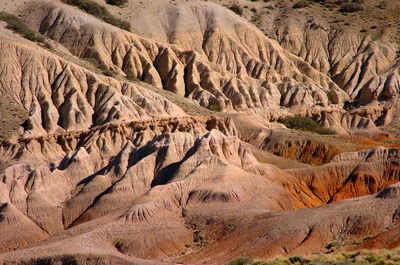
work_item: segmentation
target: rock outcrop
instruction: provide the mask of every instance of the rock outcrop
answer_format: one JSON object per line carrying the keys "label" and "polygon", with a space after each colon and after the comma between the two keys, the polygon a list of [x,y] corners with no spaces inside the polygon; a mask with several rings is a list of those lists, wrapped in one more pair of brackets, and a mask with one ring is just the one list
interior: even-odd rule
{"label": "rock outcrop", "polygon": [[[288,23],[267,36],[254,26],[224,7],[213,3],[196,1],[175,3],[145,0],[149,7],[132,11],[133,0],[122,7],[111,7],[112,12],[124,17],[131,11],[138,18],[130,20],[134,33],[121,30],[57,0],[33,1],[13,3],[7,10],[19,15],[34,30],[45,36],[45,43],[33,43],[0,26],[0,125],[8,124],[7,136],[0,137],[0,263],[9,264],[67,263],[82,264],[113,263],[117,264],[224,263],[237,256],[269,257],[322,252],[330,241],[354,242],[373,234],[378,236],[354,248],[394,247],[398,245],[399,173],[399,149],[396,141],[388,147],[378,147],[382,142],[396,139],[380,128],[392,128],[398,118],[398,58],[391,44],[331,29],[311,21]],[[277,121],[292,115],[310,116],[321,125],[335,129],[339,135],[323,135],[287,129]],[[22,113],[11,123],[4,123],[3,113],[14,113],[4,106],[7,102]],[[143,18],[156,15],[160,20],[149,24]],[[192,116],[194,105],[203,116]]]}
{"label": "rock outcrop", "polygon": [[[59,233],[67,228],[88,224],[99,219],[117,215],[113,222],[117,222],[123,230],[127,227],[134,229],[141,227],[152,230],[168,222],[171,226],[164,236],[148,234],[138,241],[138,238],[127,236],[126,232],[112,233],[110,240],[118,243],[118,249],[126,255],[148,258],[158,258],[184,248],[185,241],[192,236],[181,221],[183,207],[208,202],[212,204],[251,205],[257,200],[259,206],[272,211],[305,207],[283,188],[269,179],[278,179],[279,170],[271,166],[261,166],[250,152],[235,135],[235,128],[229,120],[213,118],[188,118],[165,119],[119,124],[110,124],[96,127],[87,131],[28,138],[23,138],[17,144],[2,145],[2,153],[8,154],[10,165],[1,172],[4,211],[7,216],[0,224],[12,229],[3,222],[10,219],[10,208],[19,213],[18,218],[18,225],[22,222],[29,230],[29,225],[36,228],[27,233],[21,234],[16,246],[24,246],[41,240],[46,237]],[[17,239],[13,233],[2,237],[1,244]],[[180,243],[175,242],[175,235],[183,236]],[[104,224],[108,229],[116,229],[112,224]],[[76,254],[83,255],[88,253],[78,251]],[[157,241],[166,240],[162,244]]]}
{"label": "rock outcrop", "polygon": [[183,116],[184,112],[164,98],[153,92],[128,82],[122,82],[96,74],[45,51],[38,52],[25,45],[8,41],[0,41],[0,54],[3,59],[0,62],[1,82],[0,91],[9,95],[28,113],[29,117],[24,126],[24,136],[43,135],[47,133],[61,133],[65,131],[83,130],[110,122],[150,119],[154,117]]}
{"label": "rock outcrop", "polygon": [[[248,111],[258,113],[264,116],[268,115],[266,110],[279,106],[295,109],[306,109],[314,106],[315,113],[322,107],[341,105],[349,98],[328,76],[314,69],[305,62],[282,49],[275,41],[269,39],[253,26],[240,19],[230,11],[210,3],[186,3],[183,12],[199,19],[191,34],[195,37],[190,41],[179,29],[169,28],[169,35],[174,45],[160,43],[102,24],[87,15],[67,7],[51,4],[34,4],[36,10],[27,15],[27,21],[35,20],[38,31],[60,43],[76,56],[83,58],[93,58],[100,64],[119,73],[129,75],[159,87],[172,91],[178,95],[189,97],[202,106],[207,107],[217,105],[228,111]],[[201,48],[194,44],[197,39],[203,43]]]}
{"label": "rock outcrop", "polygon": [[399,182],[399,165],[398,167],[399,151],[397,148],[387,148],[379,147],[363,151],[348,153],[344,153],[333,158],[328,164],[313,168],[288,170],[289,173],[304,181],[316,197],[321,200],[321,204],[324,204],[351,198],[372,194],[381,191],[390,185]]}

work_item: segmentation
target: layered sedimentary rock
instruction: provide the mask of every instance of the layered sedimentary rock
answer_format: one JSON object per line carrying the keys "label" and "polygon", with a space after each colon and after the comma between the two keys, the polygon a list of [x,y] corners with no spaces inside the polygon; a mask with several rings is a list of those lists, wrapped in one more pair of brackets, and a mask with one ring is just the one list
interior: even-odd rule
{"label": "layered sedimentary rock", "polygon": [[[292,211],[273,213],[244,211],[230,215],[224,216],[208,225],[202,224],[205,229],[204,234],[213,239],[211,244],[197,252],[185,256],[177,260],[187,263],[201,261],[221,263],[228,261],[224,256],[228,254],[225,246],[229,246],[229,252],[236,256],[253,256],[264,258],[281,255],[309,254],[326,250],[325,246],[332,241],[351,242],[364,238],[368,235],[380,233],[385,231],[385,227],[390,226],[399,222],[392,219],[392,215],[397,213],[398,203],[398,195],[387,197],[381,195],[389,191],[384,190],[376,195],[347,200],[321,207]],[[198,219],[205,214],[195,211],[189,218],[193,223],[198,223]],[[398,186],[392,186],[387,189],[398,189]]]}
{"label": "layered sedimentary rock", "polygon": [[[328,165],[302,170],[291,170],[284,172],[273,166],[259,163],[234,134],[234,130],[222,120],[203,121],[185,120],[176,121],[179,129],[151,138],[156,122],[136,125],[145,127],[140,137],[143,141],[128,140],[123,146],[109,138],[90,133],[88,138],[96,142],[102,138],[105,145],[100,149],[86,147],[83,141],[59,160],[45,163],[38,167],[15,165],[8,168],[3,176],[2,189],[9,189],[5,201],[26,212],[26,216],[48,234],[58,233],[39,245],[0,256],[5,263],[14,260],[35,260],[46,257],[62,256],[107,255],[129,259],[136,257],[151,259],[161,259],[185,250],[188,242],[200,251],[180,257],[179,261],[192,262],[210,261],[212,255],[212,262],[226,262],[231,256],[244,254],[262,257],[269,257],[281,254],[309,253],[320,250],[332,240],[357,240],[373,233],[378,233],[396,222],[391,219],[398,206],[396,186],[388,188],[377,195],[344,201],[320,208],[280,212],[276,211],[322,205],[331,201],[375,192],[382,189],[392,181],[398,181],[394,173],[391,178],[377,170],[390,171],[398,156],[398,150],[379,148],[357,153],[346,153],[335,158]],[[383,186],[373,186],[372,180],[366,187],[362,178],[357,185],[351,185],[354,173],[369,171],[368,180],[373,178]],[[129,135],[129,125],[103,127],[111,132],[104,135]],[[33,138],[28,142],[20,142],[21,149],[29,149],[42,140]],[[207,124],[217,124],[222,129],[207,131]],[[192,125],[199,136],[195,137],[185,131]],[[110,155],[102,160],[90,158],[99,153]],[[157,125],[170,124],[173,120],[161,120]],[[113,156],[112,149],[121,149]],[[372,173],[371,167],[378,169]],[[226,253],[227,245],[231,251]]]}
{"label": "layered sedimentary rock", "polygon": [[[68,263],[159,264],[171,262],[222,264],[237,256],[268,257],[319,252],[331,241],[351,242],[372,234],[383,234],[362,246],[397,246],[396,229],[384,231],[398,223],[398,185],[388,186],[399,181],[399,148],[376,147],[380,141],[393,140],[389,134],[381,131],[376,125],[390,126],[397,117],[395,105],[398,95],[397,64],[393,47],[389,44],[326,29],[316,23],[290,24],[276,31],[277,40],[266,37],[262,32],[224,7],[212,3],[190,2],[175,6],[171,3],[154,3],[132,22],[135,33],[142,31],[136,27],[160,4],[160,22],[143,25],[142,35],[120,30],[74,8],[55,1],[44,2],[30,1],[15,9],[32,28],[47,37],[47,44],[35,44],[0,28],[0,94],[9,96],[11,102],[26,113],[26,118],[12,138],[0,140],[0,261],[6,264]],[[276,121],[291,115],[310,116],[322,125],[335,129],[340,136],[321,136],[287,129]],[[189,100],[201,107],[228,113],[201,117],[188,116]],[[284,170],[264,161],[263,155],[274,155],[271,163],[281,165],[292,159],[291,169]],[[384,240],[391,230],[390,240]]]}
{"label": "layered sedimentary rock", "polygon": [[395,46],[389,43],[385,43],[381,40],[374,40],[370,37],[333,29],[326,25],[320,24],[316,21],[303,19],[304,21],[294,23],[289,21],[286,26],[278,29],[276,33],[279,43],[287,50],[303,59],[310,64],[314,68],[322,73],[329,74],[334,82],[344,90],[349,95],[351,99],[363,104],[368,104],[378,100],[396,100],[398,97],[398,83],[399,77]]}
{"label": "layered sedimentary rock", "polygon": [[128,82],[122,82],[96,74],[43,50],[38,52],[25,45],[6,40],[0,42],[2,59],[0,63],[1,75],[1,92],[9,95],[25,109],[29,116],[24,125],[24,136],[41,135],[48,133],[60,133],[66,131],[84,130],[94,126],[101,125],[109,122],[150,119],[155,116],[183,116],[184,112],[176,106],[157,94]]}
{"label": "layered sedimentary rock", "polygon": [[[288,170],[289,173],[306,182],[308,187],[312,192],[323,204],[366,195],[378,192],[382,190],[386,187],[399,181],[399,168],[398,164],[399,154],[397,148],[387,148],[379,147],[363,151],[348,153],[344,153],[333,158],[328,164],[314,168]],[[298,191],[299,195],[302,192]]]}
{"label": "layered sedimentary rock", "polygon": [[[165,244],[170,244],[169,234],[178,229],[177,233],[187,239],[190,234],[179,219],[186,204],[209,201],[219,203],[227,202],[249,205],[255,200],[259,201],[262,194],[269,194],[259,206],[271,210],[299,208],[305,207],[280,186],[272,182],[268,178],[277,178],[275,168],[271,166],[261,166],[235,135],[235,129],[229,121],[213,118],[206,119],[180,118],[102,126],[86,131],[40,137],[26,138],[15,144],[2,145],[2,153],[8,155],[10,165],[1,172],[3,196],[4,214],[11,215],[10,208],[19,213],[18,218],[28,226],[34,226],[37,232],[24,233],[19,240],[10,235],[2,237],[2,244],[15,240],[18,247],[28,245],[70,227],[89,222],[105,215],[123,212],[115,221],[119,223],[130,223],[133,230],[138,225],[156,231],[154,227],[146,227],[148,223],[164,224],[162,220],[168,220],[172,227],[167,234]],[[153,242],[150,234],[137,243],[137,237],[123,236],[123,232],[112,234],[113,240],[117,240],[123,253],[135,256],[158,258],[164,255],[166,245],[158,246],[155,233]],[[185,241],[176,247],[172,247],[167,251],[171,253],[184,247]],[[11,217],[6,217],[1,223],[9,228],[6,224]],[[30,233],[36,233],[35,237]]]}
{"label": "layered sedimentary rock", "polygon": [[[118,72],[126,74],[157,86],[161,86],[180,95],[189,97],[202,106],[207,107],[218,105],[227,110],[243,111],[248,110],[266,115],[265,110],[282,105],[289,108],[302,108],[315,105],[325,107],[331,104],[343,104],[348,97],[329,77],[314,69],[305,62],[282,49],[276,42],[265,37],[259,30],[238,18],[231,12],[214,4],[202,3],[188,4],[183,8],[185,13],[191,14],[198,19],[198,24],[194,23],[191,33],[195,38],[190,41],[179,28],[170,28],[174,45],[160,43],[105,25],[99,25],[98,22],[84,14],[69,8],[46,4],[38,5],[39,11],[31,12],[31,16],[35,15],[38,30],[65,46],[74,54],[82,58],[93,58],[99,63]],[[202,43],[201,48],[194,44],[197,39]]]}
{"label": "layered sedimentary rock", "polygon": [[[357,96],[343,86],[335,79],[331,79],[331,71],[317,65],[295,53],[295,49],[287,46],[282,39],[279,43],[267,37],[260,31],[225,8],[209,3],[185,3],[178,7],[167,6],[166,19],[176,16],[176,23],[172,23],[164,33],[156,26],[159,36],[168,36],[167,43],[147,39],[100,22],[96,19],[71,7],[50,2],[38,3],[33,1],[20,9],[25,19],[35,29],[59,43],[77,57],[91,60],[100,66],[116,73],[140,80],[170,91],[181,97],[187,97],[203,107],[226,111],[245,112],[259,115],[267,120],[272,121],[288,115],[303,115],[312,116],[322,125],[333,128],[341,134],[357,134],[374,137],[383,133],[375,126],[374,121],[382,121],[382,124],[390,124],[392,117],[391,110],[396,98],[379,98],[386,103],[375,108],[364,108],[364,112],[356,111],[345,112],[342,107],[356,97],[357,104],[361,103]],[[69,111],[72,107],[76,110],[76,104],[65,104],[63,111],[75,117],[75,122],[63,121],[55,113],[51,103],[47,115],[41,115],[47,131],[56,131],[58,125],[62,127],[81,128],[76,119],[86,127],[91,123],[98,124],[111,120],[109,115],[116,115],[116,119],[122,119],[121,114],[132,107],[124,105],[115,106],[108,102],[107,108],[112,108],[112,113],[107,109],[101,109],[103,115],[91,122],[89,117],[97,114],[88,107],[80,106],[85,111]],[[380,53],[363,48],[364,57],[369,56],[378,63],[378,59],[385,56],[387,64],[381,64],[383,69],[393,58],[393,48],[372,41],[364,40],[371,46],[375,45]],[[63,75],[70,75],[68,67],[58,80],[45,80],[43,86],[63,84]],[[345,56],[354,60],[355,54],[338,51],[340,44],[336,44],[331,48],[341,54],[333,58],[338,60]],[[74,77],[69,85],[76,83],[76,79],[89,79],[71,70]],[[351,71],[350,67],[342,67],[338,70],[341,75],[348,75]],[[79,81],[85,94],[85,89],[91,89],[87,81]],[[189,16],[198,18],[189,25],[185,25]],[[282,34],[287,38],[294,38],[301,33]],[[46,103],[37,102],[33,105],[33,110],[44,108],[35,106]],[[56,94],[58,107],[64,102]],[[116,95],[113,101],[125,102]],[[391,90],[396,91],[396,86],[387,85]],[[118,88],[123,93],[131,88]],[[58,124],[53,124],[49,120],[59,120]],[[136,117],[123,117],[129,119],[136,118],[143,114],[137,114]],[[307,48],[316,52],[310,43]],[[345,34],[341,37],[346,40],[350,37]],[[94,86],[103,81],[95,80]],[[195,43],[202,42],[201,48]],[[372,69],[368,62],[363,63]],[[291,39],[287,43],[297,42]],[[325,61],[317,57],[316,61]],[[39,111],[30,115],[38,115]],[[161,39],[153,36],[157,40]]]}

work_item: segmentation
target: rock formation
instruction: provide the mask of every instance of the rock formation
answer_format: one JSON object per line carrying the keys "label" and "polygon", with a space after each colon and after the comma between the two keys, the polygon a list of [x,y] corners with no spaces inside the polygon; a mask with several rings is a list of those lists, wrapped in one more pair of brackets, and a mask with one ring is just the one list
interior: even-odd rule
{"label": "rock formation", "polygon": [[[15,2],[11,4],[0,3],[0,8],[17,15],[33,30],[44,37],[44,43],[26,40],[0,22],[0,241],[0,262],[7,264],[169,264],[179,262],[187,264],[222,264],[238,256],[267,257],[325,252],[327,243],[338,241],[347,249],[398,247],[399,153],[395,130],[400,123],[397,110],[399,90],[398,63],[395,46],[389,42],[337,29],[300,16],[281,25],[272,24],[266,33],[222,5],[225,1],[130,1],[121,7],[107,6],[112,14],[129,20],[133,32],[122,30],[58,0]],[[335,130],[337,135],[325,135],[288,129],[280,122],[283,118],[297,115],[310,117],[321,125]],[[352,243],[372,234],[377,236],[357,245]],[[149,22],[148,17],[159,18]]]}

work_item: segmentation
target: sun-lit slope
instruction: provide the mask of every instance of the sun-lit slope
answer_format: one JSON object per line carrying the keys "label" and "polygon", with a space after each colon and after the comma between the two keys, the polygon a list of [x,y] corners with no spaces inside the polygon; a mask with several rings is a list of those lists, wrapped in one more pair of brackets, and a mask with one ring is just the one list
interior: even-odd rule
{"label": "sun-lit slope", "polygon": [[[12,139],[0,139],[0,230],[4,232],[0,238],[0,261],[6,264],[71,263],[156,264],[165,262],[204,263],[220,264],[242,255],[266,258],[278,255],[306,254],[323,251],[326,244],[334,240],[347,241],[359,240],[397,224],[398,186],[388,186],[399,181],[399,148],[376,148],[360,151],[392,137],[376,128],[377,121],[388,121],[395,116],[390,106],[397,98],[396,78],[391,84],[382,74],[392,70],[393,48],[371,39],[338,34],[325,36],[317,25],[276,34],[282,37],[275,41],[226,8],[215,4],[196,1],[173,3],[144,1],[148,6],[135,10],[136,0],[122,8],[110,7],[113,13],[120,11],[123,19],[137,14],[137,20],[130,18],[135,34],[116,28],[59,1],[48,2],[30,1],[10,11],[21,15],[27,24],[47,37],[48,44],[36,44],[23,39],[10,31],[1,29],[0,46],[0,93],[8,95],[29,117]],[[325,136],[288,130],[275,121],[292,114],[306,115],[346,136]],[[359,93],[377,75],[385,84],[363,109],[351,110],[350,100],[362,102]],[[307,41],[331,38],[333,52]],[[209,108],[231,113],[216,113],[219,117],[211,116],[209,110],[197,111],[188,109],[195,103],[195,109]],[[143,21],[149,14],[160,19],[153,23]],[[373,145],[358,143],[355,139],[364,139]],[[365,96],[373,96],[375,92],[364,89]],[[349,42],[351,48],[335,50]],[[203,117],[190,116],[191,113],[204,113]],[[305,43],[306,47],[295,46],[297,41]],[[384,93],[394,90],[391,98]],[[350,85],[346,89],[338,80]],[[383,240],[378,245],[392,244]]]}
{"label": "sun-lit slope", "polygon": [[[394,33],[396,25],[391,25],[387,17],[392,17],[398,8],[398,2],[386,1],[383,7],[379,1],[365,1],[363,11],[346,15],[339,12],[340,4],[318,3],[311,2],[306,8],[296,9],[292,7],[295,3],[288,1],[254,1],[238,1],[234,3],[222,0],[214,1],[229,8],[237,4],[243,12],[243,19],[226,8],[208,3],[178,1],[174,3],[166,1],[131,1],[122,8],[107,6],[114,14],[131,22],[135,33],[157,40],[174,44],[186,50],[193,50],[201,54],[205,54],[210,62],[215,62],[223,66],[230,72],[239,73],[242,80],[244,75],[254,77],[254,68],[247,63],[243,56],[236,56],[240,50],[246,51],[246,57],[252,58],[274,69],[280,78],[276,78],[272,70],[267,70],[266,74],[257,70],[257,79],[264,79],[276,85],[280,93],[270,93],[269,98],[274,99],[269,105],[276,104],[287,107],[307,106],[310,101],[307,91],[311,91],[313,104],[335,103],[346,101],[353,102],[345,106],[350,114],[329,110],[321,117],[315,117],[324,125],[338,128],[342,132],[341,126],[349,131],[343,123],[361,117],[368,118],[380,125],[386,125],[398,123],[393,117],[394,108],[399,97],[399,71],[396,41],[387,36]],[[288,65],[292,64],[303,74],[325,89],[322,94],[313,89],[291,85],[292,88],[281,88],[280,82],[288,83],[290,77],[303,83],[310,83],[305,79],[299,80]],[[375,26],[366,32],[360,32],[357,23]],[[243,75],[237,70],[242,61],[248,71]],[[160,18],[157,22],[149,23],[148,17],[156,15]],[[337,86],[345,92],[345,96],[332,88]],[[245,18],[253,22],[261,31],[245,21]],[[311,111],[313,115],[320,116],[319,111]],[[329,89],[327,102],[325,95]],[[280,56],[270,56],[276,54]]]}
{"label": "sun-lit slope", "polygon": [[25,125],[25,135],[30,135],[87,129],[93,126],[104,124],[111,121],[122,121],[150,119],[155,116],[183,116],[184,112],[176,106],[157,94],[132,83],[122,82],[96,74],[60,58],[40,48],[35,50],[28,46],[14,41],[0,40],[1,52],[0,71],[1,75],[0,82],[0,89],[2,93],[6,93],[16,101],[28,112],[29,118]]}
{"label": "sun-lit slope", "polygon": [[[167,258],[167,255],[178,255],[176,261],[192,264],[199,264],[206,261],[214,264],[226,262],[233,257],[244,256],[267,258],[279,255],[309,254],[318,251],[323,251],[328,243],[336,240],[346,242],[357,241],[369,235],[384,232],[385,228],[396,223],[391,218],[398,207],[398,198],[394,196],[382,196],[387,190],[376,195],[347,200],[321,207],[292,211],[276,212],[272,213],[254,205],[254,199],[247,200],[245,194],[234,188],[228,192],[217,185],[201,184],[197,182],[197,188],[193,189],[196,179],[189,179],[158,186],[135,201],[132,206],[108,216],[74,227],[38,245],[25,249],[1,255],[0,259],[7,264],[12,261],[25,260],[36,260],[40,258],[67,255],[87,255],[90,250],[93,256],[100,254],[125,257],[132,256],[148,258]],[[198,168],[192,176],[203,173],[205,169]],[[214,181],[222,177],[215,166],[216,173]],[[231,183],[236,183],[234,175],[229,176]],[[398,189],[397,185],[387,189]],[[182,257],[182,252],[189,251]],[[237,184],[246,180],[242,178]]]}
{"label": "sun-lit slope", "polygon": [[[398,148],[387,148],[379,147],[357,152],[344,153],[333,158],[328,164],[314,168],[294,169],[288,170],[287,172],[306,182],[306,185],[321,202],[323,204],[366,195],[378,192],[390,185],[399,182],[400,178],[400,168],[397,163],[400,158]],[[286,184],[289,188],[291,184]],[[301,191],[296,191],[301,195]]]}
{"label": "sun-lit slope", "polygon": [[[325,252],[328,244],[333,241],[346,242],[354,242],[362,239],[369,235],[377,234],[386,231],[386,227],[397,224],[398,220],[392,220],[392,215],[397,212],[398,204],[398,194],[390,197],[381,196],[391,189],[398,190],[397,184],[375,195],[362,197],[356,199],[346,200],[325,206],[300,210],[269,213],[258,211],[238,211],[231,215],[224,215],[218,220],[214,220],[210,225],[206,223],[204,216],[211,215],[213,210],[203,211],[195,210],[188,216],[190,221],[203,229],[202,233],[207,239],[212,238],[212,243],[197,251],[176,259],[181,262],[198,264],[202,262],[221,263],[229,261],[228,256],[240,257],[245,256],[265,259],[280,255],[291,256],[298,254],[307,255],[317,252]],[[199,224],[202,217],[203,223]]]}
{"label": "sun-lit slope", "polygon": [[197,2],[185,4],[183,13],[188,12],[198,21],[192,34],[198,35],[199,41],[203,50],[199,51],[188,42],[191,38],[182,33],[181,42],[171,45],[146,39],[101,23],[76,9],[53,4],[38,4],[27,16],[26,21],[34,20],[39,31],[65,46],[74,54],[80,57],[89,57],[110,68],[172,91],[179,95],[191,98],[203,106],[219,105],[228,110],[248,110],[266,115],[264,110],[282,105],[286,107],[301,107],[318,105],[326,107],[330,103],[342,103],[348,98],[327,76],[315,70],[306,63],[282,49],[278,43],[266,37],[255,27],[239,18],[229,10],[213,4]]}
{"label": "sun-lit slope", "polygon": [[[28,257],[32,259],[49,255],[53,257],[63,254],[86,255],[89,248],[95,254],[116,255],[115,246],[125,255],[147,258],[162,258],[185,249],[185,245],[193,236],[182,218],[185,206],[206,203],[244,209],[254,206],[269,211],[303,208],[304,204],[273,181],[284,174],[277,168],[259,163],[235,135],[235,129],[228,121],[212,118],[175,118],[102,126],[83,132],[78,132],[24,139],[18,144],[2,146],[2,154],[8,155],[11,165],[0,173],[3,181],[0,185],[5,195],[2,202],[16,208],[47,234],[55,236],[42,243],[42,247],[23,253],[14,252],[1,258],[10,259]],[[76,227],[77,234],[62,231],[69,227]],[[2,236],[2,243],[15,238]],[[29,242],[27,233],[26,238],[18,239]],[[57,244],[60,236],[66,238]],[[59,245],[69,246],[59,250]],[[34,241],[39,241],[44,238],[36,237]],[[81,249],[82,242],[86,247]]]}

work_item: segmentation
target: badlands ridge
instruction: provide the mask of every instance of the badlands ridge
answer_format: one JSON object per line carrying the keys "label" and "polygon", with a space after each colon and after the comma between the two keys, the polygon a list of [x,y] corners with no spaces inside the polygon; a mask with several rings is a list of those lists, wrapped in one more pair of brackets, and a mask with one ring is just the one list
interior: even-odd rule
{"label": "badlands ridge", "polygon": [[[0,185],[0,263],[8,264],[224,264],[237,257],[246,256],[267,259],[272,257],[324,253],[328,244],[337,240],[341,244],[340,251],[399,247],[400,195],[400,151],[398,142],[400,121],[399,103],[400,65],[396,43],[392,40],[332,27],[323,20],[288,17],[286,23],[254,25],[230,10],[228,2],[130,0],[121,7],[108,5],[102,0],[95,0],[114,15],[129,22],[132,32],[120,29],[59,0],[35,1],[9,0],[0,2],[0,9],[21,18],[30,29],[43,36],[45,42],[32,42],[10,30],[5,22],[0,23]],[[291,116],[308,116],[320,125],[335,130],[336,135],[323,135],[286,128],[280,121]],[[276,1],[260,1],[256,7],[276,5],[274,10],[280,10]],[[260,13],[260,23],[268,18]],[[237,2],[244,5],[250,1]]]}

